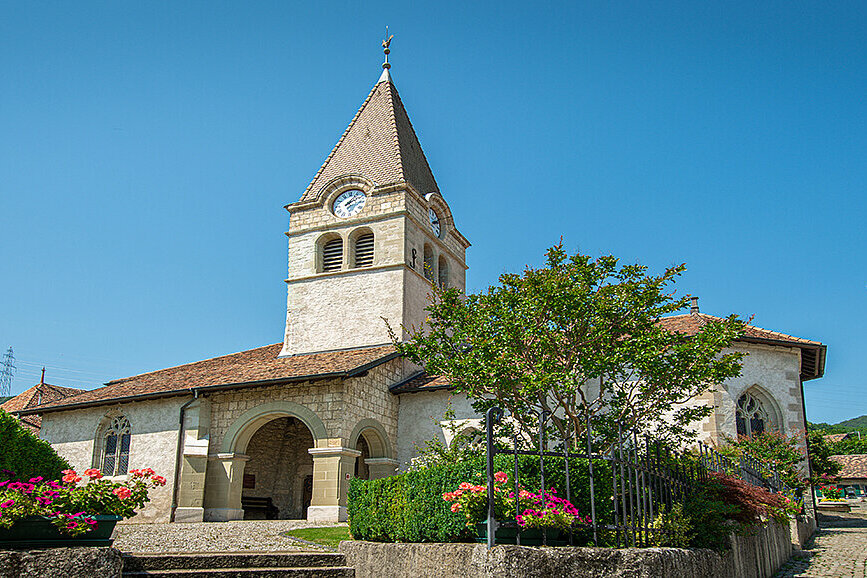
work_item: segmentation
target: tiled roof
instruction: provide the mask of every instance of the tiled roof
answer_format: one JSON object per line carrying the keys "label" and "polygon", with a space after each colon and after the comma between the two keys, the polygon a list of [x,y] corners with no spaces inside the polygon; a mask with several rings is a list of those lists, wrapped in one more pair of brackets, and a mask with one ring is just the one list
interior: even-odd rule
{"label": "tiled roof", "polygon": [[38,406],[39,411],[55,409],[72,405],[87,405],[102,402],[147,396],[154,397],[185,393],[193,389],[224,386],[242,387],[269,381],[315,379],[345,375],[385,361],[396,355],[392,345],[307,354],[278,358],[282,343],[258,348],[109,382],[104,387],[84,392],[57,402]]}
{"label": "tiled roof", "polygon": [[423,195],[439,189],[396,88],[387,72],[374,87],[300,199],[301,202],[316,200],[324,186],[336,177],[348,174],[360,174],[375,182],[379,186],[407,182]]}
{"label": "tiled roof", "polygon": [[[659,324],[668,330],[692,335],[697,334],[701,327],[712,321],[722,321],[722,318],[701,313],[691,313],[661,318]],[[821,343],[753,326],[747,324],[743,337],[772,341],[819,346]]]}
{"label": "tiled roof", "polygon": [[848,432],[844,433],[841,433],[824,435],[823,438],[825,442],[829,442],[831,443],[844,441],[845,440],[852,436],[852,434]]}
{"label": "tiled roof", "polygon": [[[824,374],[826,346],[819,342],[805,339],[778,332],[772,331],[751,325],[747,325],[742,336],[735,341],[764,343],[801,348],[801,380],[804,381],[820,377]],[[660,325],[668,330],[694,336],[701,327],[712,321],[721,321],[721,318],[697,312],[686,314],[666,317],[659,320]]]}
{"label": "tiled roof", "polygon": [[867,454],[854,454],[850,455],[834,455],[829,458],[843,466],[838,476],[845,479],[858,478],[867,479]]}
{"label": "tiled roof", "polygon": [[421,391],[431,391],[441,389],[446,389],[450,387],[450,382],[446,376],[431,376],[423,372],[413,376],[402,382],[395,385],[390,388],[391,393],[396,394],[411,393]]}
{"label": "tiled roof", "polygon": [[[81,393],[85,390],[41,383],[26,390],[20,394],[0,404],[0,408],[8,413],[16,412],[35,407],[41,403],[52,403]],[[21,418],[22,426],[37,434],[41,426],[41,420],[39,416],[34,415]]]}

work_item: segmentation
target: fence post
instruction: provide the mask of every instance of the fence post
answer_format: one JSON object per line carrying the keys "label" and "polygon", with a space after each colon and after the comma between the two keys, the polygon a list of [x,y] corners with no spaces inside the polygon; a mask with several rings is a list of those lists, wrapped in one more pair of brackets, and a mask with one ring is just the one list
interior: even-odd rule
{"label": "fence post", "polygon": [[486,411],[486,442],[487,496],[487,508],[488,512],[487,521],[487,545],[490,549],[495,543],[495,535],[498,524],[495,519],[493,490],[494,492],[494,428],[495,424],[499,422],[503,415],[503,411],[499,407],[493,406]]}
{"label": "fence post", "polygon": [[588,470],[590,482],[590,494],[591,520],[593,531],[594,546],[598,546],[598,536],[595,501],[595,494],[594,471],[593,463],[592,444],[590,428],[590,421],[589,414],[585,414],[586,429],[585,429],[587,446],[588,466]]}

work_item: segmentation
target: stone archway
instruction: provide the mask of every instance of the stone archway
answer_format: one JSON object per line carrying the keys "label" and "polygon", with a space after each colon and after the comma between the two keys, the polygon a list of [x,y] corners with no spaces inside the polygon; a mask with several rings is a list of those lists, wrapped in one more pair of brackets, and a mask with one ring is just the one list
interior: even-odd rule
{"label": "stone archway", "polygon": [[[290,429],[306,445],[303,449],[313,462],[314,449],[328,444],[326,430],[321,419],[309,409],[297,403],[284,401],[263,404],[249,410],[237,418],[224,435],[220,453],[209,456],[205,493],[205,519],[209,521],[239,520],[244,518],[242,496],[246,490],[250,497],[260,497],[256,487],[259,478],[253,483],[247,478],[248,484],[255,487],[244,488],[244,480],[247,463],[254,459],[254,477],[266,471],[261,463],[274,458],[274,453],[268,451],[267,435],[256,436],[265,427]],[[305,472],[300,480],[291,480],[285,490],[285,495],[279,496],[274,504],[283,516],[297,515],[303,517],[304,484],[307,476],[312,476],[312,464],[297,459],[296,473]],[[279,487],[273,476],[265,475],[265,484],[272,483],[271,488]],[[310,466],[310,473],[306,473],[306,466]],[[293,455],[297,458],[298,451],[292,451]],[[253,457],[246,452],[254,450]],[[276,502],[282,502],[282,511]]]}
{"label": "stone archway", "polygon": [[304,492],[309,484],[312,491],[313,469],[313,459],[308,450],[314,446],[314,438],[303,422],[293,417],[278,417],[261,426],[252,436],[247,445],[246,454],[249,458],[245,465],[242,482],[241,499],[245,519],[300,519],[305,518],[312,494]]}
{"label": "stone archway", "polygon": [[393,475],[397,469],[398,463],[393,457],[391,445],[384,427],[376,420],[368,418],[358,421],[349,438],[349,447],[359,452],[354,475],[363,479],[376,479]]}

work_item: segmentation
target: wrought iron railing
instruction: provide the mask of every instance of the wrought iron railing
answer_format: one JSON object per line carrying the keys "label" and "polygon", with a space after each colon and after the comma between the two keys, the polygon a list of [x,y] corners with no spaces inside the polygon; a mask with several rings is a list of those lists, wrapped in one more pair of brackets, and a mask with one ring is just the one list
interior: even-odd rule
{"label": "wrought iron railing", "polygon": [[[662,525],[654,523],[662,509],[669,511],[693,489],[697,481],[705,479],[709,472],[726,473],[775,492],[785,489],[775,469],[752,457],[744,456],[737,461],[704,444],[698,444],[697,454],[674,450],[661,442],[618,428],[616,439],[605,448],[599,448],[588,421],[580,434],[576,434],[569,428],[556,439],[558,447],[552,449],[545,433],[550,413],[537,411],[538,430],[531,439],[519,436],[513,427],[509,436],[498,435],[496,430],[503,425],[504,411],[494,406],[486,412],[486,436],[488,507],[486,527],[488,546],[496,544],[497,528],[516,528],[516,541],[520,545],[522,529],[514,519],[496,520],[494,495],[496,455],[512,456],[510,483],[514,496],[515,518],[521,515],[519,497],[521,489],[537,490],[523,487],[519,466],[520,456],[538,458],[538,488],[543,497],[549,488],[545,464],[556,460],[562,464],[566,500],[573,503],[572,476],[586,473],[589,511],[589,520],[580,518],[568,529],[568,543],[574,546],[576,533],[586,533],[595,545],[600,545],[603,532],[607,534],[605,542],[620,546],[644,547],[655,544],[659,535],[669,531]],[[547,533],[542,532],[542,542],[547,545]]]}

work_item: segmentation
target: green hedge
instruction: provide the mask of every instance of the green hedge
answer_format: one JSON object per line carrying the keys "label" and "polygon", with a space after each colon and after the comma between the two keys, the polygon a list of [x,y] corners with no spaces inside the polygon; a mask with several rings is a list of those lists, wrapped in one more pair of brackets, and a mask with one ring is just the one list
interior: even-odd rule
{"label": "green hedge", "polygon": [[[369,481],[354,478],[350,483],[348,507],[351,533],[355,539],[385,542],[447,542],[470,541],[473,537],[462,514],[450,512],[450,503],[442,499],[442,493],[456,490],[461,482],[485,484],[485,469],[483,455],[468,460],[451,464],[443,464],[382,479]],[[583,515],[590,515],[589,475],[586,460],[571,459],[570,464],[570,482],[573,502]],[[610,466],[604,461],[595,461],[596,498],[597,517],[600,521],[610,520],[612,515]],[[519,456],[519,482],[530,491],[539,492],[539,458]],[[545,459],[546,487],[556,487],[558,495],[565,498],[565,459]],[[505,455],[497,455],[494,470],[507,472],[511,485],[514,470],[513,457]]]}
{"label": "green hedge", "polygon": [[20,425],[19,421],[4,411],[0,409],[0,481],[7,479],[12,476],[1,470],[14,471],[14,477],[24,481],[37,476],[41,476],[46,479],[55,480],[59,478],[62,470],[70,467],[67,461],[60,457],[47,442],[39,439],[29,431]]}

